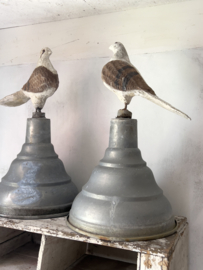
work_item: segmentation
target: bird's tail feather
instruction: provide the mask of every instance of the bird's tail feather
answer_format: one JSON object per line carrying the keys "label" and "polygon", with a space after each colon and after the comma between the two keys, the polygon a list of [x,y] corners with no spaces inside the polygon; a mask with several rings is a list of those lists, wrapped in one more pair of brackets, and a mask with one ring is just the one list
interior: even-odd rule
{"label": "bird's tail feather", "polygon": [[168,103],[161,99],[155,95],[150,94],[150,93],[145,92],[140,96],[142,96],[147,99],[162,107],[179,115],[184,117],[184,118],[192,120],[191,119],[187,114],[186,114],[174,107]]}
{"label": "bird's tail feather", "polygon": [[30,98],[25,95],[21,89],[20,91],[16,91],[18,92],[12,94],[5,97],[0,100],[0,105],[6,106],[13,107],[19,106],[27,102]]}

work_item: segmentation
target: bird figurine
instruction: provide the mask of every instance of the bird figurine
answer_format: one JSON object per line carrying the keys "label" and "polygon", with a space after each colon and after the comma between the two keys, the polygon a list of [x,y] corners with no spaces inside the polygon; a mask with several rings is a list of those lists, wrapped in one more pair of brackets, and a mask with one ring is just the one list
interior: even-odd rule
{"label": "bird figurine", "polygon": [[42,108],[44,107],[47,98],[53,95],[57,89],[59,85],[58,73],[54,68],[49,58],[52,52],[50,48],[46,47],[41,50],[39,59],[37,65],[26,84],[22,88],[22,89],[12,94],[5,97],[0,100],[0,105],[13,107],[22,105],[26,103],[30,98],[36,110],[35,114],[40,118]]}
{"label": "bird figurine", "polygon": [[132,64],[129,59],[127,52],[123,44],[119,42],[116,42],[108,48],[113,51],[113,58],[103,67],[102,72],[102,79],[105,86],[110,90],[114,92],[117,96],[125,105],[124,109],[118,111],[118,117],[125,118],[131,118],[132,114],[131,112],[127,110],[127,106],[130,104],[131,100],[134,96],[140,96],[147,99],[164,108],[182,116],[190,120],[190,117],[163,100],[158,97],[153,90],[145,81],[139,72]]}

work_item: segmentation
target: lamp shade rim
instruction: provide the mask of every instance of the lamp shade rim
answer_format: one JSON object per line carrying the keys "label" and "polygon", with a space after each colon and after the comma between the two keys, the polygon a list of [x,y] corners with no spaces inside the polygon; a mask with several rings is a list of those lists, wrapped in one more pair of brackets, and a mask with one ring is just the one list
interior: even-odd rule
{"label": "lamp shade rim", "polygon": [[166,237],[171,235],[177,232],[178,226],[176,219],[175,220],[175,224],[174,228],[162,233],[152,235],[144,236],[146,235],[141,236],[125,237],[113,237],[115,236],[110,237],[108,236],[91,233],[83,230],[76,227],[72,224],[70,223],[69,216],[67,218],[67,226],[72,230],[83,235],[84,235],[102,240],[111,241],[121,241],[126,242],[141,241],[145,241],[158,239]]}

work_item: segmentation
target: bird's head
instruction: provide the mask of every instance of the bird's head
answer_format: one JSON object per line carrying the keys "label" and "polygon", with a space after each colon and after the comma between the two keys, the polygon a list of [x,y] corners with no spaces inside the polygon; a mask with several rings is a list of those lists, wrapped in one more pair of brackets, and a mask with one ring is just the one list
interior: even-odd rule
{"label": "bird's head", "polygon": [[114,54],[123,49],[125,49],[124,45],[123,44],[119,42],[116,42],[110,46],[109,49],[112,50]]}
{"label": "bird's head", "polygon": [[51,49],[47,47],[46,47],[42,49],[40,53],[40,57],[41,59],[44,58],[48,58],[46,57],[50,58],[49,57],[52,53]]}
{"label": "bird's head", "polygon": [[117,60],[121,60],[125,61],[130,62],[127,52],[123,44],[119,42],[116,42],[109,47],[109,48],[112,52],[113,50],[114,57],[113,59]]}
{"label": "bird's head", "polygon": [[52,53],[51,49],[47,47],[45,47],[41,50],[40,55],[40,57],[37,64],[37,67],[42,66],[43,66],[50,70],[52,73],[57,74],[57,72],[54,68],[49,58]]}

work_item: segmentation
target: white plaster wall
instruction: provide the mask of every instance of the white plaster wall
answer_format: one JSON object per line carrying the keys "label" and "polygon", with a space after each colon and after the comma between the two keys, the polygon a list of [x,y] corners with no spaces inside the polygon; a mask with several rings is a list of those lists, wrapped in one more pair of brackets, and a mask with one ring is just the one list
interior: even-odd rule
{"label": "white plaster wall", "polygon": [[[200,33],[203,23],[203,0],[183,1],[179,1],[175,3],[171,0],[160,0],[153,2],[167,1],[171,4],[136,9],[136,8],[123,11],[59,21],[57,22],[42,23],[20,27],[15,27],[0,29],[0,66],[17,65],[35,63],[43,46],[49,46],[53,51],[52,59],[55,61],[64,61],[108,57],[108,46],[116,41],[124,42],[127,47],[130,54],[153,53],[168,51],[203,47],[203,39]],[[144,3],[151,2],[151,0],[136,0],[135,2]],[[12,19],[11,13],[6,13],[7,18]],[[103,1],[97,0],[101,2],[103,7],[105,6]],[[1,4],[0,6],[0,22],[1,20]],[[18,15],[18,9],[14,12]],[[20,23],[19,19],[16,23]]]}
{"label": "white plaster wall", "polygon": [[140,0],[118,0],[74,0],[53,0],[49,1],[39,0],[30,1],[24,0],[0,0],[0,28],[5,28],[26,25],[65,20],[69,19],[78,18],[89,16],[115,12],[123,10],[128,10],[134,8],[141,8],[151,6],[163,5],[172,3],[177,2],[183,2],[189,0]]}
{"label": "white plaster wall", "polygon": [[[202,140],[203,124],[202,118],[203,112],[203,49],[193,49],[189,50],[136,55],[129,57],[158,96],[187,113],[193,120],[189,121],[139,97],[133,99],[129,107],[133,114],[133,118],[138,119],[139,129],[139,147],[145,160],[154,173],[157,182],[172,205],[174,214],[186,216],[189,220],[190,236],[190,270],[202,269],[203,261],[202,251],[203,241],[203,232],[202,228],[203,216],[203,144]],[[53,63],[59,74],[60,82],[59,88],[52,98],[48,100],[44,108],[47,118],[51,118],[52,128],[52,141],[59,156],[63,161],[67,171],[71,175],[72,179],[79,189],[87,182],[93,168],[103,156],[108,143],[110,119],[116,116],[117,110],[124,106],[114,94],[104,87],[100,78],[100,73],[103,66],[108,60],[107,58],[87,60],[62,61]],[[0,107],[0,178],[6,173],[11,162],[19,152],[24,141],[25,135],[26,118],[31,116],[32,106],[30,102],[18,108]],[[29,77],[35,65],[24,65],[20,66],[0,67],[0,98],[15,91],[19,90]]]}

